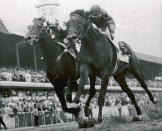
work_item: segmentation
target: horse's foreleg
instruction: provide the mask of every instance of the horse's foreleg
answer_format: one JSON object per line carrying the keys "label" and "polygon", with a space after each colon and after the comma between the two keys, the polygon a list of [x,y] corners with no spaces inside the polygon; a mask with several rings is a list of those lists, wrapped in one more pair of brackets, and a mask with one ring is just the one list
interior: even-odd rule
{"label": "horse's foreleg", "polygon": [[56,94],[58,97],[61,104],[61,106],[63,110],[63,111],[74,114],[75,117],[77,117],[80,110],[79,108],[68,108],[66,102],[64,92],[64,87],[62,87],[59,85],[56,86],[55,84],[55,90]]}
{"label": "horse's foreleg", "polygon": [[94,76],[90,76],[90,85],[89,96],[85,104],[85,111],[84,109],[85,113],[85,116],[89,116],[89,107],[90,103],[96,92],[95,85],[96,77]]}
{"label": "horse's foreleg", "polygon": [[65,85],[64,81],[60,79],[54,80],[53,81],[53,76],[49,74],[48,73],[48,77],[50,81],[54,87],[54,89],[58,98],[59,98],[60,104],[61,102],[61,106],[63,110],[63,111],[68,112],[74,114],[77,118],[79,111],[79,109],[73,108],[68,108],[66,102],[64,93],[64,89]]}
{"label": "horse's foreleg", "polygon": [[72,101],[72,92],[76,92],[78,88],[78,84],[76,80],[72,77],[71,79],[70,77],[70,80],[67,85],[66,97],[67,101],[71,103]]}
{"label": "horse's foreleg", "polygon": [[80,79],[78,89],[75,96],[74,101],[74,103],[79,103],[80,97],[83,93],[84,89],[84,87],[88,79],[89,72],[88,67],[86,64],[82,64],[81,66],[80,64]]}
{"label": "horse's foreleg", "polygon": [[117,75],[119,76],[114,76],[115,79],[119,84],[124,92],[127,93],[128,97],[130,98],[136,109],[138,115],[141,115],[141,110],[137,104],[137,103],[133,94],[131,90],[128,86],[125,79],[125,75]]}
{"label": "horse's foreleg", "polygon": [[72,78],[70,76],[67,82],[66,98],[69,103],[73,102],[72,101]]}
{"label": "horse's foreleg", "polygon": [[98,122],[100,122],[101,124],[102,120],[102,110],[104,103],[105,99],[105,95],[107,91],[108,82],[109,78],[106,76],[105,76],[101,78],[101,88],[99,92],[98,104],[99,106],[98,120]]}

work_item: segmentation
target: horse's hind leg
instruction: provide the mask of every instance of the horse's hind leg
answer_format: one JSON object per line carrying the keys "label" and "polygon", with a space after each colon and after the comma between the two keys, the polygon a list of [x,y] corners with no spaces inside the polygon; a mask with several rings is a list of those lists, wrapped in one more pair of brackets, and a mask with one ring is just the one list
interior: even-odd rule
{"label": "horse's hind leg", "polygon": [[148,89],[147,84],[146,84],[144,79],[142,78],[138,72],[139,71],[133,70],[132,69],[132,73],[136,79],[140,82],[141,87],[146,91],[149,97],[153,104],[154,102],[155,104],[154,98],[152,94]]}
{"label": "horse's hind leg", "polygon": [[85,104],[85,111],[84,109],[85,113],[85,116],[89,116],[89,107],[90,103],[96,92],[95,85],[96,77],[94,76],[90,76],[90,85],[89,96]]}
{"label": "horse's hind leg", "polygon": [[138,105],[133,94],[131,90],[128,86],[125,79],[125,73],[122,74],[114,76],[114,78],[119,84],[124,92],[127,93],[128,97],[130,98],[136,109],[137,114],[140,115],[141,115],[141,110]]}

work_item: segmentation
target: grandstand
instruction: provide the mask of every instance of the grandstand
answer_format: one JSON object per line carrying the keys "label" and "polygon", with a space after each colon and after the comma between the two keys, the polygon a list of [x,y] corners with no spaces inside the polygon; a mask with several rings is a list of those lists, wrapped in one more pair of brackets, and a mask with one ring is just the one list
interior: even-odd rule
{"label": "grandstand", "polygon": [[9,31],[8,30],[1,19],[0,20],[0,32],[2,32],[8,34],[9,34]]}
{"label": "grandstand", "polygon": [[153,79],[157,76],[161,76],[160,75],[162,76],[162,58],[157,57],[141,53],[137,52],[136,53],[137,57],[139,58],[141,62],[144,69],[146,78],[149,79]]}

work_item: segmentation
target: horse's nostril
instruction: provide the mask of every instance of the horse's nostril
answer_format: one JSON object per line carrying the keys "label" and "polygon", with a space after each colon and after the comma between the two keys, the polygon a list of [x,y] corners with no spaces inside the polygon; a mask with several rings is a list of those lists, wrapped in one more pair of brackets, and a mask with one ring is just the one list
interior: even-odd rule
{"label": "horse's nostril", "polygon": [[76,36],[70,35],[72,36],[68,36],[67,39],[69,40],[73,40],[77,38],[77,36]]}
{"label": "horse's nostril", "polygon": [[69,35],[67,37],[68,40],[72,39],[72,37],[73,36]]}
{"label": "horse's nostril", "polygon": [[76,36],[72,36],[72,39],[76,39],[77,37]]}
{"label": "horse's nostril", "polygon": [[69,40],[77,38],[77,34],[75,32],[71,31],[69,31],[67,36],[67,40],[68,38]]}

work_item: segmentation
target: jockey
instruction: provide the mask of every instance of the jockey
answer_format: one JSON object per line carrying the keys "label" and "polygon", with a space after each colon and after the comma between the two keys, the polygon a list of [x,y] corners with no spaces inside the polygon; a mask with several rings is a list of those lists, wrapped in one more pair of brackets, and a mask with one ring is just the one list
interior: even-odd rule
{"label": "jockey", "polygon": [[[101,7],[97,5],[93,5],[90,10],[89,15],[89,17],[90,21],[96,25],[98,29],[112,40],[114,40],[115,24],[115,23],[112,17],[104,10],[100,8]],[[129,56],[130,56],[132,51],[129,45],[126,43],[122,41],[121,41],[119,42],[118,43],[119,47],[123,54],[125,54]]]}
{"label": "jockey", "polygon": [[111,40],[114,40],[115,24],[115,23],[112,17],[104,10],[100,8],[101,7],[97,5],[93,5],[91,8],[89,13],[90,13],[89,17],[93,24],[94,23],[97,27],[98,28],[99,28],[101,32],[107,33],[105,34],[108,35]]}

